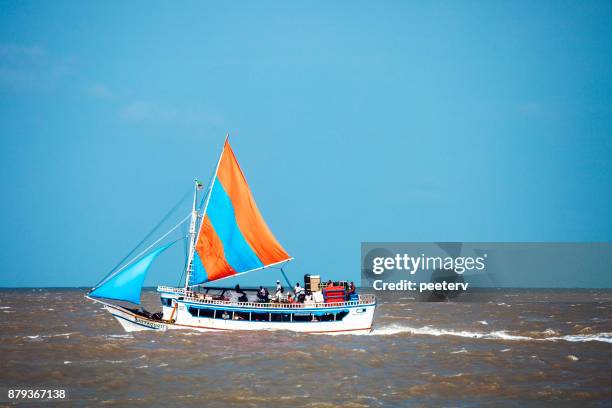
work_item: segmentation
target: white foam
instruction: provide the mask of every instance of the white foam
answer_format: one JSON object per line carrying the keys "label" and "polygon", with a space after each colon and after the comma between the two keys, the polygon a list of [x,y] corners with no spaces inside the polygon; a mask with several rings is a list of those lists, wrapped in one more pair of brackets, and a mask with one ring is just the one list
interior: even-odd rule
{"label": "white foam", "polygon": [[129,334],[118,334],[114,335],[110,335],[104,336],[110,339],[132,339],[134,338],[133,335]]}
{"label": "white foam", "polygon": [[5,307],[0,307],[0,310],[11,309],[11,307],[9,306],[3,306]]}
{"label": "white foam", "polygon": [[71,335],[79,333],[77,332],[68,332],[70,333],[65,333],[49,335],[44,335],[43,337],[49,338],[54,337],[68,337]]}
{"label": "white foam", "polygon": [[498,331],[486,332],[449,330],[434,328],[430,326],[426,326],[419,328],[394,324],[377,328],[368,333],[363,334],[365,335],[378,336],[393,335],[405,333],[416,335],[443,336],[451,336],[469,338],[492,340],[525,341],[555,341],[560,340],[572,342],[580,342],[599,341],[608,343],[612,343],[612,333],[603,333],[587,335],[569,335],[540,338],[510,334],[505,331]]}
{"label": "white foam", "polygon": [[609,343],[612,343],[612,333],[598,333],[600,334],[584,335],[567,335],[555,337],[548,338],[545,340],[564,340],[570,342],[584,342],[597,341]]}
{"label": "white foam", "polygon": [[71,336],[70,335],[78,333],[79,332],[71,332],[67,333],[56,334],[42,335],[34,335],[24,336],[24,338],[33,339],[41,339],[46,338],[61,337],[65,337],[69,338]]}

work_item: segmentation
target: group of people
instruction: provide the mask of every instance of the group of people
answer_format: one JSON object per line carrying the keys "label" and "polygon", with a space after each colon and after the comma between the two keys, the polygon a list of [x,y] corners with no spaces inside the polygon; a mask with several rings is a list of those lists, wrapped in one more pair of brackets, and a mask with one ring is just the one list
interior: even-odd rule
{"label": "group of people", "polygon": [[[280,281],[278,279],[276,282],[276,288],[274,294],[271,299],[268,289],[260,285],[257,295],[258,300],[262,302],[269,302],[272,300],[280,303],[283,299],[284,289]],[[294,292],[287,295],[287,302],[292,303],[303,303],[308,300],[308,298],[312,299],[312,295],[306,292],[304,288],[297,282],[294,288]]]}
{"label": "group of people", "polygon": [[[283,300],[284,289],[280,281],[276,280],[276,288],[273,296],[271,297],[267,288],[260,286],[257,295],[258,301],[267,303],[271,301],[282,302]],[[297,282],[293,289],[293,294],[289,293],[286,298],[288,303],[308,303],[312,302],[313,298],[311,291],[307,291]],[[346,299],[350,301],[351,295],[356,294],[356,287],[353,281],[349,283],[347,292]],[[326,286],[331,287],[334,285],[330,279]]]}

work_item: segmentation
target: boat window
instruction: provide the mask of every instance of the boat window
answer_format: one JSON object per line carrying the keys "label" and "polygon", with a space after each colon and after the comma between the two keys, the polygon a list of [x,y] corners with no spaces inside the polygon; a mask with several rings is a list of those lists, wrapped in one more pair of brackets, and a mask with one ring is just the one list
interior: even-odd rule
{"label": "boat window", "polygon": [[291,320],[291,314],[289,313],[272,313],[271,316],[271,321],[276,322],[290,322]]}
{"label": "boat window", "polygon": [[162,306],[171,307],[172,305],[172,299],[170,298],[160,297],[162,305]]}
{"label": "boat window", "polygon": [[318,317],[319,321],[333,321],[334,319],[334,313],[325,313]]}
{"label": "boat window", "polygon": [[199,317],[204,318],[213,318],[214,316],[214,309],[202,308],[200,309],[199,310]]}
{"label": "boat window", "polygon": [[251,312],[251,321],[269,321],[269,313],[253,312]]}
{"label": "boat window", "polygon": [[343,311],[337,313],[336,316],[336,321],[341,321],[344,317],[348,315],[349,312],[347,310],[343,310]]}
{"label": "boat window", "polygon": [[233,317],[233,312],[226,310],[217,310],[216,313],[215,318],[225,320],[231,320]]}
{"label": "boat window", "polygon": [[250,314],[249,312],[245,312],[236,311],[234,314],[233,319],[236,320],[249,320],[250,318]]}
{"label": "boat window", "polygon": [[195,307],[191,306],[187,308],[189,309],[188,310],[191,315],[195,317],[198,317],[198,313],[199,309]]}
{"label": "boat window", "polygon": [[301,314],[297,313],[293,315],[293,321],[296,322],[310,322],[312,319],[312,317],[310,313],[306,314]]}

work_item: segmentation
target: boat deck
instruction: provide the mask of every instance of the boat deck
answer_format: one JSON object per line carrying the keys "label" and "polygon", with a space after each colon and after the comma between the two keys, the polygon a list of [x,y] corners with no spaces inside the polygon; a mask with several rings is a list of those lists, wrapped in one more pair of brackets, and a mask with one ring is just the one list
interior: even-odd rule
{"label": "boat deck", "polygon": [[274,302],[240,302],[229,300],[223,300],[213,299],[209,296],[195,292],[187,291],[183,288],[170,287],[166,286],[158,286],[157,290],[158,292],[175,294],[180,296],[184,302],[195,303],[204,305],[219,306],[227,306],[254,309],[292,309],[290,310],[301,309],[326,308],[363,306],[376,304],[376,297],[370,294],[360,295],[358,300],[331,303],[327,302],[314,302],[314,301],[302,303]]}

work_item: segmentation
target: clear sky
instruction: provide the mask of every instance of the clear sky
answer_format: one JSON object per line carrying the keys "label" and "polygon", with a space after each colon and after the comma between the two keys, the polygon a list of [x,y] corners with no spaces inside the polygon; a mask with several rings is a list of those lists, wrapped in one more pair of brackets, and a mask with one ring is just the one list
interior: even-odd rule
{"label": "clear sky", "polygon": [[[266,221],[295,260],[287,269],[293,278],[309,272],[328,278],[359,278],[360,241],[612,241],[612,1],[320,2],[128,2],[0,1],[0,112],[1,227],[0,286],[92,286],[155,225],[198,176],[208,181],[227,131]],[[180,274],[182,248],[177,247],[152,268],[147,284],[176,283]],[[244,284],[271,283],[279,276],[276,271],[247,275]],[[610,273],[601,273],[600,285],[612,286]]]}

